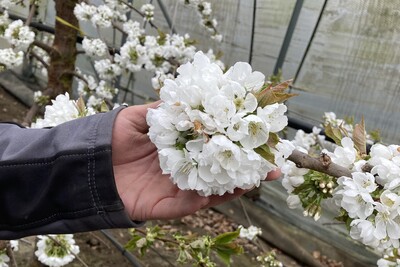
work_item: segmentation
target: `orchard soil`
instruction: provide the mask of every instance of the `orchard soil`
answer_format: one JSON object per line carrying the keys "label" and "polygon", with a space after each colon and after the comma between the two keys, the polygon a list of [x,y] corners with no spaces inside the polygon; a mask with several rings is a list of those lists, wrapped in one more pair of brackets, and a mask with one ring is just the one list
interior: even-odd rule
{"label": "orchard soil", "polygon": [[[81,261],[76,259],[67,266],[80,266],[101,267],[113,266],[118,267],[133,266],[124,254],[123,248],[130,238],[129,230],[124,229],[106,231],[121,245],[120,250],[100,231],[76,234],[75,238],[80,248],[80,252],[78,255]],[[181,219],[166,221],[155,221],[148,224],[158,224],[163,229],[169,232],[179,232],[184,234],[193,233],[200,235],[207,234],[214,236],[224,232],[237,230],[238,225],[226,216],[210,209],[208,210],[202,210],[193,215],[187,216]],[[239,256],[234,256],[232,266],[243,267],[260,266],[255,260],[256,256],[261,254],[260,245],[263,249],[268,251],[275,250],[278,259],[287,267],[296,267],[305,266],[284,253],[266,243],[258,239],[258,247],[255,243],[245,240],[239,239],[238,242],[245,248],[245,253]],[[177,256],[177,252],[162,243],[157,243],[142,257],[135,251],[130,252],[143,267],[184,266],[192,266],[192,264],[180,265],[176,263]],[[2,88],[0,86],[0,122],[5,121],[18,123],[22,123],[28,108]],[[35,237],[28,237],[21,240],[19,252],[14,253],[18,266],[43,266],[34,260]],[[316,251],[314,255],[317,261],[321,263],[321,266],[332,267],[340,267],[342,265],[323,257]],[[218,266],[225,266],[216,259]]]}

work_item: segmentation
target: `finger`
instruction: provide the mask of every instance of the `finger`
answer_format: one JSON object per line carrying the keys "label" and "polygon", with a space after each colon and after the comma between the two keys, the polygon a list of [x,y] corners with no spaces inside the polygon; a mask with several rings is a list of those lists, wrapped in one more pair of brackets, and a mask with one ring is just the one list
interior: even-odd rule
{"label": "finger", "polygon": [[165,198],[159,201],[153,208],[150,219],[172,219],[185,216],[193,213],[199,210],[205,206],[210,202],[209,198],[200,196],[194,191],[182,191],[180,189],[176,196],[170,197]]}
{"label": "finger", "polygon": [[282,174],[280,169],[275,169],[277,170],[272,171],[267,174],[266,180],[269,181],[275,180],[281,177]]}

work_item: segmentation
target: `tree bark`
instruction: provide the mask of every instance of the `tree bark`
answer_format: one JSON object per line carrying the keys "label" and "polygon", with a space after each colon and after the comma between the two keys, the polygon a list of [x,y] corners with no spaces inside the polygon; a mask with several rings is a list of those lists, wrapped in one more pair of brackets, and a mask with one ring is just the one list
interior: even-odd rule
{"label": "tree bark", "polygon": [[[71,92],[72,88],[73,77],[71,74],[75,69],[76,54],[77,30],[70,26],[64,24],[57,20],[55,21],[55,36],[53,46],[53,51],[50,52],[50,63],[48,73],[48,88],[51,93],[49,97],[53,98],[59,94],[62,94],[66,92]],[[79,28],[79,23],[73,12],[75,6],[78,1],[76,0],[56,0],[55,3],[56,16],[57,16],[77,28]]]}

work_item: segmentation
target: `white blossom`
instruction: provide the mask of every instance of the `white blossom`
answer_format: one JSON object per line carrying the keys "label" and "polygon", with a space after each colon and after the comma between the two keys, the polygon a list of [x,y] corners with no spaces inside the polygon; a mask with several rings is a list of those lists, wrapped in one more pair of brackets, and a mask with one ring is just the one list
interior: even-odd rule
{"label": "white blossom", "polygon": [[137,38],[143,34],[144,33],[144,29],[142,29],[139,23],[140,22],[129,20],[127,22],[123,23],[123,28],[124,32],[128,35],[128,41],[133,41],[133,40],[137,41]]}
{"label": "white blossom", "polygon": [[120,75],[121,75],[122,71],[121,67],[117,64],[110,61],[112,60],[108,59],[101,59],[103,60],[99,60],[95,61],[94,67],[98,74],[101,79],[110,80],[114,79],[115,78]]}
{"label": "white blossom", "polygon": [[354,146],[354,144],[352,140],[348,137],[344,137],[341,141],[342,146],[338,146],[334,151],[334,153],[329,152],[325,150],[323,152],[329,155],[334,163],[344,167],[347,168],[351,169],[356,159],[357,152]]}
{"label": "white blossom", "polygon": [[96,11],[92,16],[90,19],[93,24],[100,27],[105,28],[107,28],[111,26],[112,25],[112,21],[114,17],[114,13],[112,9],[109,6],[105,5],[99,5],[96,9]]}
{"label": "white blossom", "polygon": [[101,57],[106,55],[108,51],[108,48],[106,44],[100,39],[90,39],[86,37],[85,36],[82,42],[82,47],[87,55],[94,57],[97,56],[97,57]]}
{"label": "white blossom", "polygon": [[291,209],[295,209],[299,207],[301,207],[301,201],[298,195],[293,194],[289,194],[289,196],[287,198],[286,202],[289,208]]}
{"label": "white blossom", "polygon": [[44,119],[39,119],[34,123],[32,123],[31,128],[36,128],[53,127],[65,122],[70,121],[79,117],[93,114],[93,111],[88,109],[81,115],[77,107],[76,101],[70,100],[68,92],[63,95],[61,94],[57,96],[55,100],[52,100],[52,105],[46,105],[45,110]]}
{"label": "white blossom", "polygon": [[148,21],[152,21],[154,18],[154,6],[151,4],[145,4],[141,6],[141,9],[140,9],[144,16],[144,20]]}
{"label": "white blossom", "polygon": [[375,226],[371,221],[362,219],[356,219],[351,222],[350,227],[351,227],[350,232],[350,236],[354,239],[359,241],[368,246],[375,247],[379,246],[379,239],[376,238],[374,234],[375,228]]}
{"label": "white blossom", "polygon": [[262,233],[262,229],[257,227],[253,225],[251,225],[247,228],[243,227],[245,226],[240,225],[239,227],[240,231],[239,235],[241,238],[245,238],[249,240],[253,240],[255,239],[257,235],[261,235]]}
{"label": "white blossom", "polygon": [[2,7],[6,9],[10,8],[11,7],[20,1],[21,0],[0,0],[0,7]]}
{"label": "white blossom", "polygon": [[29,46],[34,40],[35,36],[35,34],[28,26],[24,26],[22,20],[16,20],[12,22],[8,25],[8,26],[4,33],[4,37],[11,45],[17,49],[22,50],[26,50]]}
{"label": "white blossom", "polygon": [[352,178],[346,177],[340,177],[337,181],[339,185],[334,194],[341,197],[339,203],[340,201],[340,206],[344,208],[348,213],[351,218],[356,218],[365,219],[372,214],[374,201],[370,193],[374,192],[377,187],[374,176],[369,173],[352,172]]}
{"label": "white blossom", "polygon": [[24,54],[22,51],[16,52],[12,49],[10,48],[6,48],[8,49],[0,49],[0,70],[2,65],[6,67],[4,68],[10,69],[21,65],[23,61],[23,58]]}
{"label": "white blossom", "polygon": [[75,255],[79,253],[79,246],[75,245],[75,241],[72,234],[68,234],[66,235],[52,235],[44,236],[40,235],[38,236],[37,249],[35,252],[35,254],[40,262],[48,266],[52,267],[56,267],[63,266],[73,261],[76,256]]}
{"label": "white blossom", "polygon": [[78,20],[83,21],[90,21],[91,19],[95,14],[97,10],[95,6],[86,4],[85,2],[81,2],[76,4],[74,10],[74,14],[77,18]]}

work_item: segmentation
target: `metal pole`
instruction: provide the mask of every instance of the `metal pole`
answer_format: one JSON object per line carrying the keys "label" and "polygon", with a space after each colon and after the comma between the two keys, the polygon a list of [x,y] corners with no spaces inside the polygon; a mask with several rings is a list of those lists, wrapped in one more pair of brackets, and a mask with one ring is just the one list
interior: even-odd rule
{"label": "metal pole", "polygon": [[250,46],[249,57],[248,61],[251,66],[253,56],[254,42],[255,27],[256,19],[256,15],[257,3],[256,5],[257,0],[254,0],[253,3],[253,16],[251,33]]}
{"label": "metal pole", "polygon": [[162,0],[157,0],[158,3],[163,14],[170,29],[171,29],[172,33],[176,33],[176,32],[173,26],[171,19],[167,10]]}
{"label": "metal pole", "polygon": [[304,0],[297,0],[289,23],[281,49],[276,63],[275,66],[273,74],[277,75],[282,68],[290,44],[299,16],[301,10],[304,2]]}

